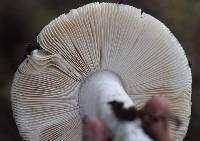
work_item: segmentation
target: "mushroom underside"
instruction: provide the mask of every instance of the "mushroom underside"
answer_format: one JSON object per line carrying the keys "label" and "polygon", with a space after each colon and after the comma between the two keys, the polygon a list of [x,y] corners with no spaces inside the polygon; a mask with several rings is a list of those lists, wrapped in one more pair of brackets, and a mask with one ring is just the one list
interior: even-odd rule
{"label": "mushroom underside", "polygon": [[[52,21],[42,29],[37,39],[42,49],[33,51],[21,64],[15,74],[12,85],[11,94],[12,104],[14,116],[20,133],[24,140],[33,141],[43,140],[66,141],[70,141],[81,140],[81,119],[80,114],[79,91],[82,84],[90,75],[100,71],[108,70],[113,72],[120,76],[126,88],[126,91],[133,100],[137,109],[141,108],[147,100],[154,96],[163,96],[169,99],[170,103],[170,110],[184,122],[178,131],[172,123],[171,130],[177,141],[182,141],[187,131],[190,118],[191,108],[191,71],[188,65],[188,62],[183,49],[177,40],[168,29],[159,21],[147,14],[143,13],[138,9],[128,5],[108,3],[92,3],[71,11],[67,14],[64,14]],[[87,101],[90,102],[90,96]]]}

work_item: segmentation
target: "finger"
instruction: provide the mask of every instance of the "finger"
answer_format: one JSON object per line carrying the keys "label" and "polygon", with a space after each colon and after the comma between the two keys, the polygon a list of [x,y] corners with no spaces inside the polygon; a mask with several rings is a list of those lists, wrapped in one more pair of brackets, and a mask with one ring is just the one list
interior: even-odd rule
{"label": "finger", "polygon": [[83,141],[105,141],[105,128],[102,122],[96,118],[85,118],[83,121]]}
{"label": "finger", "polygon": [[165,116],[163,115],[169,111],[168,100],[163,97],[154,97],[149,100],[141,111],[143,113],[144,113],[142,117],[142,125],[147,134],[148,134],[154,139],[159,141],[167,138],[170,136],[169,133],[169,122]]}
{"label": "finger", "polygon": [[166,98],[162,97],[152,97],[146,104],[144,108],[145,108],[145,111],[149,111],[147,112],[151,113],[155,115],[160,115],[169,111],[169,107],[168,100]]}

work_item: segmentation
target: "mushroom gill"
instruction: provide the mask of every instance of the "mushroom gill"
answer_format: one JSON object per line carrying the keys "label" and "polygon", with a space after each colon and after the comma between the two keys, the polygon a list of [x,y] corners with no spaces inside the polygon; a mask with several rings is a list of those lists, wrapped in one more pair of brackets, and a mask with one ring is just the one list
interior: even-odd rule
{"label": "mushroom gill", "polygon": [[[145,103],[149,99],[153,96],[163,96],[169,99],[170,103],[170,109],[174,115],[178,116],[183,122],[179,130],[176,129],[172,122],[171,131],[178,141],[182,141],[187,131],[190,118],[191,108],[191,82],[192,84],[191,72],[183,49],[177,40],[165,25],[148,14],[143,13],[138,9],[128,5],[109,3],[92,3],[79,8],[71,10],[68,14],[64,14],[55,19],[45,26],[39,34],[37,40],[42,48],[41,50],[34,50],[21,64],[15,74],[11,91],[12,106],[16,122],[20,133],[24,140],[33,141],[43,140],[66,141],[70,141],[81,140],[81,120],[80,95],[79,91],[83,83],[93,74],[103,71],[109,71],[118,75],[122,81],[126,92],[132,99],[136,108],[140,109]],[[84,99],[89,103],[93,102],[87,94]]]}

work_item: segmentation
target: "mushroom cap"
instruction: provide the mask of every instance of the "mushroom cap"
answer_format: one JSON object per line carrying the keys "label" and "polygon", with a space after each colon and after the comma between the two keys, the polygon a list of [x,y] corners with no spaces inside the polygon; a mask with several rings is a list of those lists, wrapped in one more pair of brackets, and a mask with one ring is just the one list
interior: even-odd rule
{"label": "mushroom cap", "polygon": [[[156,19],[149,15],[141,12],[141,10],[128,5],[109,3],[92,3],[79,8],[71,10],[68,14],[64,14],[55,19],[42,29],[42,30],[36,39],[42,48],[41,50],[34,50],[21,64],[15,74],[11,90],[12,107],[15,119],[20,133],[24,140],[34,141],[43,140],[56,140],[68,141],[81,140],[81,122],[79,104],[79,89],[83,80],[93,73],[104,70],[112,71],[119,75],[125,84],[127,92],[136,105],[139,110],[145,103],[149,99],[153,96],[163,96],[169,99],[171,112],[178,116],[183,121],[181,127],[177,130],[172,122],[171,131],[178,141],[182,141],[187,131],[191,112],[191,82],[192,84],[191,71],[186,56],[182,47],[166,26]],[[91,102],[89,96],[87,102]]]}

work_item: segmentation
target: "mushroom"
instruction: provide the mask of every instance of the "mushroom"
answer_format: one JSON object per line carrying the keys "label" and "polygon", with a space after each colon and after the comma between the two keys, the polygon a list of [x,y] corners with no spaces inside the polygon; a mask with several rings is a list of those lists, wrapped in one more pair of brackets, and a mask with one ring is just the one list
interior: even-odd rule
{"label": "mushroom", "polygon": [[181,119],[183,123],[177,131],[174,122],[171,126],[171,133],[175,136],[177,141],[182,141],[187,131],[190,118],[191,110],[191,85],[192,81],[190,68],[183,49],[179,43],[166,26],[156,19],[149,15],[141,12],[141,10],[128,5],[109,3],[92,3],[79,8],[71,10],[68,14],[63,14],[45,26],[39,34],[37,40],[42,49],[33,51],[21,64],[15,74],[11,90],[11,97],[14,116],[20,133],[24,140],[32,141],[45,140],[53,140],[70,141],[81,140],[82,132],[82,127],[81,118],[85,115],[94,115],[106,120],[105,115],[112,111],[110,104],[116,101],[123,102],[125,107],[133,106],[140,110],[144,103],[153,96],[165,96],[170,102],[170,111]]}

